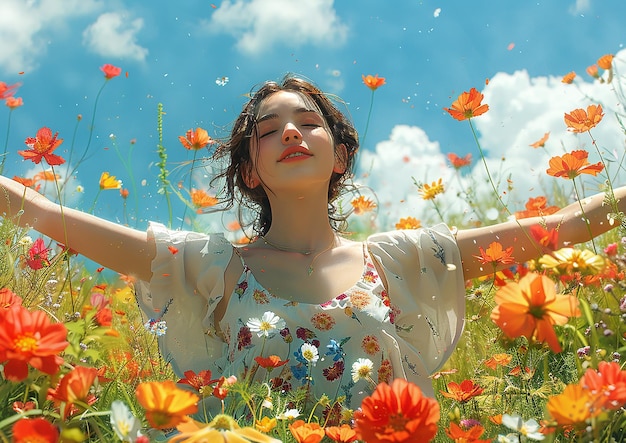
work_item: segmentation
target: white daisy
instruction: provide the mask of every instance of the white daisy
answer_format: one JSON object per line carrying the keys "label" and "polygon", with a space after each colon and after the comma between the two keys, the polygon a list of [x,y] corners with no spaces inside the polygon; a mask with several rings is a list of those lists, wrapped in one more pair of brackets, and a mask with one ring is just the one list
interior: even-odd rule
{"label": "white daisy", "polygon": [[291,420],[296,418],[300,416],[300,412],[296,409],[288,409],[275,417],[279,420]]}
{"label": "white daisy", "polygon": [[518,432],[522,435],[528,438],[533,440],[540,441],[544,439],[545,435],[540,432],[540,426],[536,420],[532,419],[525,422],[523,420],[519,415],[515,415],[503,414],[502,419],[502,424],[509,428]]}
{"label": "white daisy", "polygon": [[364,358],[359,358],[352,366],[352,379],[354,383],[355,383],[362,379],[371,379],[373,368],[373,363],[371,360]]}
{"label": "white daisy", "polygon": [[141,436],[141,421],[134,417],[128,406],[120,400],[115,400],[111,405],[111,410],[110,419],[113,430],[121,441],[126,442],[132,442],[136,441],[137,437]]}
{"label": "white daisy", "polygon": [[285,327],[285,321],[270,311],[266,311],[261,318],[250,318],[246,324],[251,332],[256,332],[258,337],[263,337],[261,336],[270,337]]}
{"label": "white daisy", "polygon": [[301,346],[300,351],[303,357],[306,361],[315,365],[319,358],[318,348],[308,343],[305,343]]}

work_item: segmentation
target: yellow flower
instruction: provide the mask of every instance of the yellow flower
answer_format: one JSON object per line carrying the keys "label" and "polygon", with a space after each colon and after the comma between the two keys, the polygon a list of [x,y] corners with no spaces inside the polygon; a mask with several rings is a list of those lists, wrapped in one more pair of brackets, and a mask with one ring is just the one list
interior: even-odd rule
{"label": "yellow flower", "polygon": [[139,402],[146,411],[146,419],[153,428],[160,429],[170,428],[176,426],[184,420],[187,415],[196,413],[198,409],[197,404],[199,400],[198,396],[191,392],[178,388],[175,382],[169,380],[162,382],[146,382],[139,384],[136,390],[136,395]]}
{"label": "yellow flower", "polygon": [[545,268],[552,269],[563,275],[578,272],[586,275],[591,274],[596,274],[600,272],[605,268],[606,262],[602,256],[594,254],[592,251],[586,249],[582,250],[571,248],[563,248],[552,253],[552,255],[545,255],[539,259],[539,263]]}
{"label": "yellow flower", "polygon": [[122,186],[122,180],[117,180],[115,176],[110,175],[109,172],[103,172],[100,178],[99,185],[101,190],[120,189]]}
{"label": "yellow flower", "polygon": [[350,202],[354,209],[354,213],[357,215],[363,214],[372,211],[377,205],[371,200],[361,195]]}
{"label": "yellow flower", "polygon": [[549,398],[546,407],[550,415],[559,426],[564,426],[583,427],[587,426],[587,421],[592,417],[597,415],[602,411],[597,407],[597,396],[595,396],[588,390],[578,384],[571,384],[566,386],[563,393]]}
{"label": "yellow flower", "polygon": [[418,190],[424,200],[434,200],[437,195],[441,194],[445,191],[444,186],[442,182],[442,178],[439,178],[438,181],[434,182],[430,185],[426,184],[419,185]]}
{"label": "yellow flower", "polygon": [[230,415],[220,414],[215,416],[211,422],[207,424],[198,422],[188,417],[180,424],[176,427],[181,433],[168,440],[172,443],[184,441],[186,443],[230,442],[237,443],[249,442],[260,443],[281,443],[280,441],[269,436],[250,427],[241,428]]}
{"label": "yellow flower", "polygon": [[265,416],[260,420],[255,421],[255,426],[257,430],[266,433],[268,433],[277,426],[277,419],[275,418],[270,418],[266,416]]}
{"label": "yellow flower", "polygon": [[421,227],[421,221],[413,217],[409,216],[410,217],[402,218],[395,224],[395,228],[400,230],[401,229],[417,229]]}

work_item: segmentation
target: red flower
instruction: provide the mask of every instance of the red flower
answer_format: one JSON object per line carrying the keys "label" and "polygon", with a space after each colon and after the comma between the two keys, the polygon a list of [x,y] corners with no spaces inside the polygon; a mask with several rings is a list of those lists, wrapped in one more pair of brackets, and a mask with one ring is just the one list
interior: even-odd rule
{"label": "red flower", "polygon": [[196,374],[193,370],[189,370],[184,372],[185,379],[181,379],[176,383],[182,384],[186,384],[194,388],[196,391],[201,392],[205,386],[209,386],[217,381],[217,379],[212,379],[212,374],[210,370],[203,370]]}
{"label": "red flower", "polygon": [[11,441],[14,443],[30,443],[34,442],[43,443],[57,443],[59,438],[59,432],[55,426],[43,418],[36,418],[32,419],[26,418],[22,418],[15,423],[12,429],[13,436]]}
{"label": "red flower", "polygon": [[13,97],[9,97],[5,99],[5,105],[11,109],[14,109],[23,105],[23,99],[20,97],[17,98]]}
{"label": "red flower", "polygon": [[26,258],[26,262],[29,267],[34,270],[38,270],[43,268],[45,266],[49,266],[50,262],[49,263],[48,255],[51,250],[50,248],[45,247],[45,244],[42,238],[37,238],[34,242],[28,252],[28,258]]}
{"label": "red flower", "polygon": [[557,248],[558,242],[558,231],[554,228],[550,229],[550,231],[547,230],[540,225],[532,225],[530,228],[530,232],[535,241],[540,245],[554,252]]}
{"label": "red flower", "polygon": [[587,369],[580,382],[585,387],[590,390],[592,394],[599,395],[599,400],[603,402],[603,407],[615,410],[620,408],[626,404],[626,371],[622,370],[619,364],[614,362],[603,362],[599,363],[597,371],[592,369]]}
{"label": "red flower", "polygon": [[262,367],[266,369],[273,369],[284,365],[290,360],[281,360],[279,356],[275,355],[270,356],[265,358],[260,356],[255,357],[254,360]]}
{"label": "red flower", "polygon": [[22,298],[7,288],[0,288],[0,311],[2,310],[9,309],[13,306],[21,306],[22,302]]}
{"label": "red flower", "polygon": [[203,148],[213,141],[206,130],[202,128],[198,127],[194,130],[190,129],[187,131],[185,136],[178,136],[179,140],[184,147],[189,150],[198,150]]}
{"label": "red flower", "polygon": [[61,157],[51,153],[63,142],[63,139],[57,139],[58,132],[53,135],[51,130],[47,127],[43,127],[38,130],[36,137],[29,137],[25,140],[25,144],[31,149],[17,152],[24,157],[24,159],[33,161],[34,163],[39,164],[43,158],[51,166],[64,164],[65,160]]}
{"label": "red flower", "polygon": [[374,76],[370,75],[364,76],[366,75],[362,75],[363,83],[374,92],[377,89],[381,86],[385,84],[385,78],[381,77],[378,77],[378,73]]}
{"label": "red flower", "polygon": [[484,390],[483,388],[476,384],[471,380],[465,379],[460,385],[455,382],[450,382],[447,386],[447,391],[440,390],[441,395],[445,397],[453,399],[461,403],[467,402],[473,398],[482,394]]}
{"label": "red flower", "polygon": [[471,164],[472,156],[471,154],[467,154],[467,155],[463,157],[459,157],[457,154],[453,153],[449,153],[448,152],[447,157],[451,164],[455,169],[459,169],[465,166],[469,166]]}
{"label": "red flower", "polygon": [[604,165],[600,162],[590,165],[587,159],[589,154],[586,150],[576,150],[561,156],[552,157],[549,161],[549,167],[546,171],[547,174],[556,177],[561,177],[567,179],[573,179],[582,174],[587,174],[595,176],[604,169]]}
{"label": "red flower", "polygon": [[490,440],[482,440],[478,438],[483,434],[485,430],[483,426],[479,425],[473,426],[466,430],[463,429],[454,422],[450,422],[449,428],[445,430],[446,434],[452,441],[462,443],[487,443],[492,441]]}
{"label": "red flower", "polygon": [[44,311],[38,311],[31,312],[22,306],[16,306],[10,309],[0,311],[0,362],[4,362],[4,373],[6,378],[13,381],[22,381],[28,376],[28,364],[37,369],[47,374],[55,374],[63,360],[58,354],[64,350],[69,344],[66,340],[67,334],[67,328],[61,323],[52,323]]}
{"label": "red flower", "polygon": [[378,384],[372,395],[363,399],[360,410],[354,412],[355,428],[361,439],[370,443],[376,443],[425,442],[430,441],[437,432],[437,423],[440,417],[439,405],[435,399],[423,396],[421,389],[416,385],[405,380],[397,378],[389,385],[385,383]]}
{"label": "red flower", "polygon": [[476,90],[476,88],[471,88],[469,92],[463,92],[451,106],[451,108],[444,108],[452,117],[460,121],[472,118],[483,114],[487,112],[490,107],[486,104],[481,104],[484,95]]}
{"label": "red flower", "polygon": [[108,80],[120,75],[121,71],[121,68],[115,66],[110,64],[106,64],[99,68],[104,74],[106,79]]}
{"label": "red flower", "polygon": [[0,100],[4,100],[8,98],[13,96],[20,84],[18,83],[12,85],[8,85],[4,82],[0,82]]}
{"label": "red flower", "polygon": [[66,405],[64,406],[63,419],[65,420],[73,409],[74,403],[79,402],[89,404],[94,400],[89,398],[90,394],[90,389],[98,373],[97,369],[83,366],[77,366],[61,378],[56,388],[48,390],[48,399],[55,401],[55,403],[63,402]]}

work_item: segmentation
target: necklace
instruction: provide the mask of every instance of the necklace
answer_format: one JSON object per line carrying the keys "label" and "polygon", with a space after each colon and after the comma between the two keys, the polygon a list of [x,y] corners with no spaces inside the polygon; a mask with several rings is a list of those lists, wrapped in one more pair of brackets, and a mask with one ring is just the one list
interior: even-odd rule
{"label": "necklace", "polygon": [[[291,248],[283,247],[273,243],[268,240],[262,235],[258,237],[260,237],[266,245],[270,246],[278,250],[286,252],[298,253],[302,255],[307,256],[311,255],[315,250],[300,250]],[[328,246],[323,250],[315,255],[311,261],[307,268],[307,274],[310,276],[314,271],[314,264],[318,257],[331,249],[335,243],[336,238],[334,234]]]}

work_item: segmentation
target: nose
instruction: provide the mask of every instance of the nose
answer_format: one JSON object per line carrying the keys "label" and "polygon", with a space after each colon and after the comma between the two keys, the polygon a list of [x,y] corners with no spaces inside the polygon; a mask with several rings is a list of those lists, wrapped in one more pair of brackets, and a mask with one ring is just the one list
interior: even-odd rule
{"label": "nose", "polygon": [[296,126],[292,123],[287,123],[283,130],[282,139],[283,143],[291,143],[298,142],[302,140],[302,135]]}

